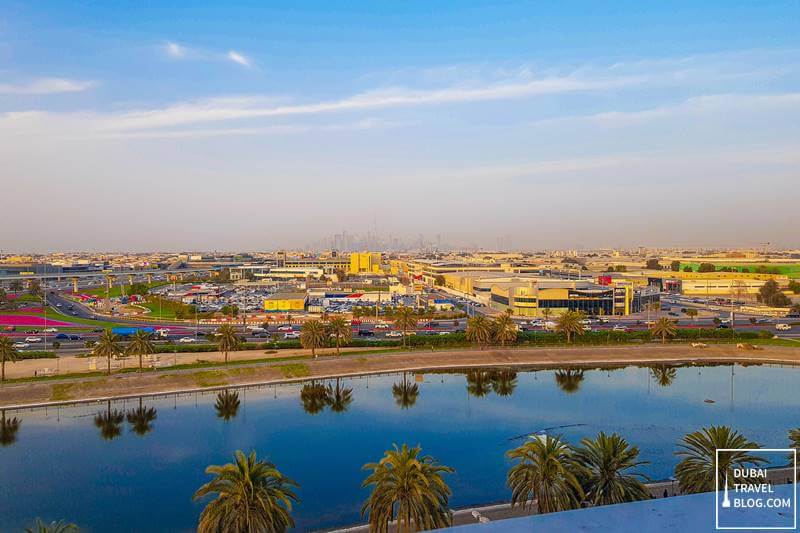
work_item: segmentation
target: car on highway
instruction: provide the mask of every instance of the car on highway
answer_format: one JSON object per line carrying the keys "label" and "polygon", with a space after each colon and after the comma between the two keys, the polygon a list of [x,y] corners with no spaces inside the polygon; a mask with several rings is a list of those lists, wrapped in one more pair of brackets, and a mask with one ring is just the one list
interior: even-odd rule
{"label": "car on highway", "polygon": [[42,338],[38,337],[35,337],[29,336],[25,338],[25,342],[30,343],[37,343],[42,342]]}
{"label": "car on highway", "polygon": [[59,329],[52,327],[49,328],[42,329],[43,333],[57,333]]}
{"label": "car on highway", "polygon": [[69,335],[65,333],[57,333],[59,334],[55,335],[55,339],[60,340],[69,340]]}
{"label": "car on highway", "polygon": [[177,340],[178,343],[192,343],[197,342],[197,339],[192,337],[183,337]]}
{"label": "car on highway", "polygon": [[388,337],[394,338],[397,337],[401,337],[403,336],[402,332],[398,331],[388,331],[385,336]]}
{"label": "car on highway", "polygon": [[364,329],[360,329],[357,334],[358,336],[363,337],[372,337],[376,335],[373,331]]}
{"label": "car on highway", "polygon": [[621,332],[628,332],[629,330],[629,328],[623,325],[619,324],[616,324],[612,329],[612,331]]}
{"label": "car on highway", "polygon": [[417,333],[414,331],[406,331],[405,334],[405,336],[415,336]]}
{"label": "car on highway", "polygon": [[23,342],[17,342],[13,344],[13,347],[16,349],[22,349],[29,348],[30,346],[30,344]]}
{"label": "car on highway", "polygon": [[725,322],[718,324],[716,327],[716,329],[730,329],[731,327],[729,323],[723,323]]}
{"label": "car on highway", "polygon": [[287,340],[294,339],[299,339],[300,337],[300,332],[291,331],[286,333],[282,337]]}
{"label": "car on highway", "polygon": [[792,326],[789,324],[783,323],[779,323],[774,325],[776,330],[784,331],[788,331],[792,329]]}
{"label": "car on highway", "polygon": [[293,331],[293,327],[292,326],[287,324],[283,324],[278,327],[277,330],[281,332],[291,332]]}
{"label": "car on highway", "polygon": [[262,331],[257,331],[253,333],[253,337],[258,338],[270,338],[270,336],[271,336],[269,332],[265,330],[260,330]]}
{"label": "car on highway", "polygon": [[391,327],[387,324],[383,323],[376,323],[374,326],[375,329],[388,329]]}

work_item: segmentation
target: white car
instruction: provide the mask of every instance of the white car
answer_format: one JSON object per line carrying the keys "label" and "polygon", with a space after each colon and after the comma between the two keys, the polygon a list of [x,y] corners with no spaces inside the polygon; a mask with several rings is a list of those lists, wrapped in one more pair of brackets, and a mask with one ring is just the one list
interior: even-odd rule
{"label": "white car", "polygon": [[179,341],[176,342],[183,343],[192,343],[197,342],[197,339],[190,337],[183,337],[177,340]]}
{"label": "white car", "polygon": [[46,328],[42,330],[45,333],[57,333],[58,331],[58,329],[53,327],[49,328]]}
{"label": "white car", "polygon": [[792,326],[789,324],[783,323],[779,323],[775,325],[775,329],[777,330],[784,331],[788,331],[792,329]]}
{"label": "white car", "polygon": [[25,338],[25,342],[28,343],[37,343],[42,342],[42,339],[39,337],[32,337],[30,336]]}
{"label": "white car", "polygon": [[300,333],[298,332],[291,331],[284,334],[283,338],[287,340],[292,339],[299,339],[300,337]]}
{"label": "white car", "polygon": [[620,332],[624,332],[628,331],[628,328],[625,326],[620,324],[616,324],[612,329],[614,331]]}
{"label": "white car", "polygon": [[386,333],[386,337],[401,337],[404,335],[399,331],[390,331]]}
{"label": "white car", "polygon": [[291,325],[287,325],[285,324],[278,327],[277,330],[283,332],[291,332],[293,331],[293,327]]}
{"label": "white car", "polygon": [[376,329],[389,329],[390,326],[388,324],[382,323],[378,323],[374,325],[375,330]]}
{"label": "white car", "polygon": [[30,344],[22,342],[17,342],[13,344],[13,347],[16,349],[22,349],[29,348],[30,346]]}

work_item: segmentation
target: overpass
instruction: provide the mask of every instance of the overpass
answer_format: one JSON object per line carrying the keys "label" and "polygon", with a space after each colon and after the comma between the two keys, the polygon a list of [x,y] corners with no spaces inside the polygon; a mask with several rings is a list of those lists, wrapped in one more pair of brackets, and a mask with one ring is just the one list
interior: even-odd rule
{"label": "overpass", "polygon": [[54,280],[58,281],[68,279],[84,279],[114,277],[137,276],[148,276],[159,275],[204,273],[221,270],[226,267],[216,265],[205,267],[195,267],[179,269],[160,269],[138,270],[107,270],[105,271],[73,272],[39,273],[25,274],[12,274],[0,275],[0,282],[4,282],[16,280],[29,280],[33,279],[42,280]]}

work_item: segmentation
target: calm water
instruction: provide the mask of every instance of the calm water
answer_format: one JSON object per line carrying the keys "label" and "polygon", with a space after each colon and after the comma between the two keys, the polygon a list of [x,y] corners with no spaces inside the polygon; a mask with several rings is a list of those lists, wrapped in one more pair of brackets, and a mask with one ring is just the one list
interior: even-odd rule
{"label": "calm water", "polygon": [[[514,381],[494,384],[504,397],[493,391],[486,374],[473,374],[470,390],[484,396],[469,394],[465,373],[408,375],[408,382],[419,386],[415,405],[400,409],[393,394],[393,384],[402,383],[402,375],[340,380],[341,388],[352,389],[352,401],[343,412],[335,412],[306,389],[306,408],[324,407],[320,413],[309,414],[302,403],[300,385],[241,390],[239,411],[227,421],[215,409],[216,393],[143,400],[158,412],[151,431],[140,437],[126,420],[119,425],[119,436],[105,440],[94,420],[97,413],[107,411],[106,403],[33,411],[5,412],[6,420],[16,416],[21,422],[15,440],[0,449],[0,531],[19,530],[38,516],[48,519],[66,518],[88,531],[191,531],[203,506],[191,500],[193,492],[209,478],[203,472],[207,465],[228,462],[236,449],[254,449],[299,483],[301,501],[294,513],[300,531],[359,523],[359,508],[367,494],[361,487],[363,463],[377,460],[392,443],[422,444],[424,451],[457,470],[447,479],[453,491],[451,505],[458,507],[510,499],[504,480],[509,464],[502,454],[523,441],[512,437],[548,428],[572,442],[601,431],[617,431],[641,448],[647,474],[656,480],[669,477],[675,464],[675,441],[684,434],[710,424],[731,424],[762,445],[786,447],[788,429],[800,425],[800,368],[719,366],[678,368],[670,385],[661,387],[647,369],[634,367],[613,371],[593,370],[571,376],[550,371],[518,372]],[[138,406],[138,401],[113,402],[110,408],[127,412]]]}

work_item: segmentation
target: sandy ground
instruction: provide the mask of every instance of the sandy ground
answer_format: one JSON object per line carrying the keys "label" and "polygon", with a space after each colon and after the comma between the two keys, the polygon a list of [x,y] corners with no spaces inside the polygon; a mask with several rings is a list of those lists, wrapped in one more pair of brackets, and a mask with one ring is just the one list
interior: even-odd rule
{"label": "sandy ground", "polygon": [[[360,355],[356,353],[342,356],[322,356],[315,360],[305,359],[293,362],[281,361],[213,368],[118,374],[107,376],[8,384],[0,386],[0,406],[7,407],[62,401],[90,400],[189,391],[207,388],[218,388],[362,374],[486,366],[526,366],[530,367],[597,366],[639,364],[742,363],[800,364],[800,347],[767,347],[758,351],[737,349],[735,345],[712,345],[702,349],[694,349],[686,345],[652,345],[642,346],[574,347],[442,351],[432,352],[396,352]],[[222,354],[183,354],[210,360],[219,360]],[[286,350],[273,355],[279,357],[290,356],[292,351]],[[250,352],[250,357],[267,357],[261,352]],[[238,352],[234,357],[247,358],[248,352]],[[293,352],[305,355],[308,351],[298,350]]]}

